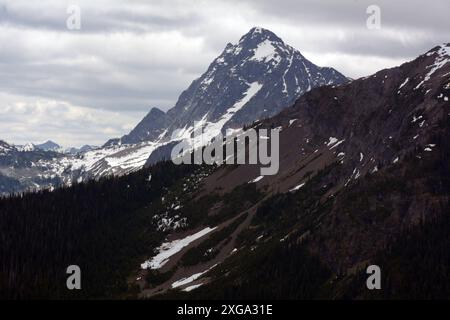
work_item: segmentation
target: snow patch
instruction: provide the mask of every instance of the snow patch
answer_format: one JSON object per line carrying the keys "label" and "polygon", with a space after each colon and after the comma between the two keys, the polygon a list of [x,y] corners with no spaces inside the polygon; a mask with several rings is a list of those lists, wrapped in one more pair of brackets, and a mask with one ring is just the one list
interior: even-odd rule
{"label": "snow patch", "polygon": [[265,177],[263,176],[259,176],[254,179],[249,181],[248,183],[255,183],[259,181]]}
{"label": "snow patch", "polygon": [[257,45],[259,46],[255,50],[254,48],[254,53],[250,60],[252,60],[260,62],[264,62],[269,61],[275,58],[276,52],[276,48],[270,40],[267,39]]}
{"label": "snow patch", "polygon": [[187,292],[189,292],[198,288],[202,286],[204,284],[202,283],[198,284],[197,284],[190,286],[189,286],[182,290],[182,291]]}
{"label": "snow patch", "polygon": [[328,141],[327,146],[331,146],[338,142],[338,139],[334,137],[330,137],[329,139],[329,143]]}
{"label": "snow patch", "polygon": [[208,269],[202,272],[198,273],[195,274],[189,277],[181,279],[172,283],[171,287],[174,288],[180,287],[190,283],[198,279],[205,274],[215,267],[218,266],[216,265],[218,264],[214,265]]}
{"label": "snow patch", "polygon": [[404,82],[400,85],[398,89],[400,90],[401,88],[409,82],[409,77],[407,77]]}
{"label": "snow patch", "polygon": [[345,139],[341,140],[336,139],[338,138],[331,137],[330,136],[329,141],[327,144],[328,148],[329,146],[331,151],[333,149],[335,148],[345,141]]}
{"label": "snow patch", "polygon": [[212,228],[208,227],[194,234],[181,239],[170,242],[163,243],[157,250],[159,251],[157,255],[141,264],[141,269],[158,269],[165,265],[169,260],[170,256],[171,257],[196,240],[201,238],[216,229],[216,227]]}
{"label": "snow patch", "polygon": [[413,117],[412,121],[410,122],[413,123],[417,122],[417,121],[422,119],[424,117],[422,115],[418,117],[414,116]]}
{"label": "snow patch", "polygon": [[414,89],[416,90],[420,88],[423,84],[429,80],[434,73],[445,65],[449,62],[450,62],[449,55],[450,57],[450,52],[449,48],[445,45],[442,45],[438,51],[437,52],[437,56],[433,64],[426,68],[431,70],[426,74],[424,78]]}
{"label": "snow patch", "polygon": [[305,184],[306,183],[302,183],[289,190],[290,192],[294,192],[298,190],[304,186]]}

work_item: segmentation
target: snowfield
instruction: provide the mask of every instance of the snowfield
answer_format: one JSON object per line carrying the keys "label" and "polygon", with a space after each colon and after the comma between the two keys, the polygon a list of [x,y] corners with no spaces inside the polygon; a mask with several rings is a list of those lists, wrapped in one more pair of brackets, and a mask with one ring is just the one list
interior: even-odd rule
{"label": "snowfield", "polygon": [[186,237],[182,239],[175,240],[171,242],[167,242],[162,244],[157,250],[159,251],[157,255],[141,264],[141,269],[158,269],[164,266],[168,262],[171,257],[196,240],[201,238],[216,229],[216,227],[212,228],[208,227],[196,233]]}
{"label": "snowfield", "polygon": [[281,58],[277,56],[276,48],[273,43],[269,40],[268,39],[257,45],[259,46],[255,49],[253,57],[249,60],[253,60],[259,62],[265,62],[269,61],[273,59],[278,63],[281,61]]}

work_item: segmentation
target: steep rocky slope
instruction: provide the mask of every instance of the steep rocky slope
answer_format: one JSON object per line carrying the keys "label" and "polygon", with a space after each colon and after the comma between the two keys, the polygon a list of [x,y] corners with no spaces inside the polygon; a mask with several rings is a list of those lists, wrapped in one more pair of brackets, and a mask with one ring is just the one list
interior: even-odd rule
{"label": "steep rocky slope", "polygon": [[[406,231],[421,223],[442,217],[449,210],[450,174],[449,158],[450,90],[450,51],[448,45],[442,45],[399,67],[380,71],[369,77],[353,81],[345,85],[318,88],[300,97],[293,107],[286,109],[276,116],[256,124],[255,128],[280,128],[280,170],[277,175],[260,177],[258,167],[254,165],[223,166],[205,180],[205,189],[189,203],[181,202],[176,214],[190,221],[192,206],[209,205],[208,216],[203,215],[203,226],[216,229],[195,242],[171,257],[168,263],[149,273],[146,281],[140,279],[144,297],[164,293],[172,289],[190,291],[205,285],[196,296],[201,297],[212,289],[220,296],[232,288],[243,288],[243,283],[257,286],[257,266],[260,254],[271,252],[275,255],[291,246],[298,247],[306,260],[318,258],[330,278],[332,274],[348,281],[394,241]],[[251,192],[245,201],[236,201],[231,215],[227,199],[240,192]],[[338,295],[349,289],[338,281],[331,291]],[[200,230],[194,229],[189,233],[172,235],[166,244]],[[184,256],[195,256],[198,262],[186,264]],[[243,260],[253,256],[253,265],[246,265]],[[276,268],[277,262],[272,260],[267,268]],[[255,192],[248,189],[250,185],[256,185]],[[240,221],[236,227],[229,229],[235,221]],[[166,281],[160,282],[161,275],[166,275]],[[164,254],[164,246],[159,249],[159,254]],[[203,257],[215,252],[209,259]]]}

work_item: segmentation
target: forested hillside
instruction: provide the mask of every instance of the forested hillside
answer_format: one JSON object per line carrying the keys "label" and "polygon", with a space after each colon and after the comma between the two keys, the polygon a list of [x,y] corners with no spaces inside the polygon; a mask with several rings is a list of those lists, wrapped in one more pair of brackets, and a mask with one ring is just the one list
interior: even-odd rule
{"label": "forested hillside", "polygon": [[[163,233],[157,231],[152,219],[154,214],[148,206],[181,178],[195,172],[200,167],[190,166],[175,166],[169,161],[120,178],[114,177],[102,179],[96,182],[83,183],[51,192],[45,191],[30,194],[7,197],[0,200],[0,298],[72,298],[119,297],[126,292],[127,285],[126,278],[132,269],[138,265],[139,257],[151,254],[153,249],[163,237]],[[82,290],[69,291],[66,287],[66,268],[70,265],[79,265],[82,271]]]}

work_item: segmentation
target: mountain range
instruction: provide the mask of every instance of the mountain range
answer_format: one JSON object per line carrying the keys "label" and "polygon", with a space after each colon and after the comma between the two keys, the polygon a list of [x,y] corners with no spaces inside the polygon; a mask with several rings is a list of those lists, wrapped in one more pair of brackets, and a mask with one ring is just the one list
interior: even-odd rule
{"label": "mountain range", "polygon": [[[250,124],[255,130],[280,127],[280,171],[274,176],[260,176],[258,165],[175,165],[170,161],[158,162],[125,175],[86,182],[50,192],[44,191],[1,200],[0,243],[0,296],[25,298],[29,297],[62,298],[244,299],[411,299],[448,298],[450,274],[450,196],[450,44],[443,44],[398,67],[383,70],[364,78],[309,89],[287,106],[281,105],[278,113]],[[112,141],[101,150],[113,149],[127,157],[127,139],[136,139],[133,148],[152,145],[152,152],[169,141],[171,123],[167,132],[154,123],[154,135],[135,129],[131,136]],[[231,120],[221,122],[223,115],[230,116],[229,108],[220,115],[196,113],[197,105],[188,103],[192,121],[201,116],[215,130],[242,125],[238,107],[233,109]],[[65,274],[56,272],[75,262],[83,268],[84,286],[78,293],[61,289]],[[243,94],[230,103],[251,107],[264,88],[262,81],[249,77],[242,82]],[[371,264],[382,269],[382,290],[368,290],[366,269]],[[265,34],[265,30],[254,29],[240,40],[246,42]],[[150,111],[149,118],[163,122],[166,112]],[[189,132],[190,125],[181,115],[175,126]],[[194,90],[179,101],[189,101],[196,96]],[[281,77],[276,92],[283,94],[283,77]],[[1,144],[3,152],[11,152],[8,145]],[[208,76],[194,83],[197,89]]]}
{"label": "mountain range", "polygon": [[[174,107],[165,112],[153,107],[148,113],[129,134],[117,139],[111,139],[100,148],[84,148],[63,153],[57,144],[51,141],[35,146],[29,145],[25,151],[30,153],[34,149],[39,149],[35,157],[23,167],[18,168],[0,167],[0,171],[4,193],[55,187],[98,178],[110,175],[123,175],[140,169],[144,166],[169,158],[171,146],[193,133],[195,121],[202,121],[205,135],[213,137],[228,128],[237,129],[260,119],[271,117],[290,105],[303,94],[316,87],[327,85],[342,85],[350,80],[334,69],[327,67],[318,67],[307,59],[297,50],[283,42],[280,38],[270,31],[262,28],[253,28],[235,44],[227,44],[224,50],[209,66],[206,72],[193,82],[180,96]],[[65,154],[55,156],[51,153],[42,155],[41,151],[59,152]],[[18,174],[19,169],[27,172],[26,176]],[[50,181],[41,177],[53,177]]]}

